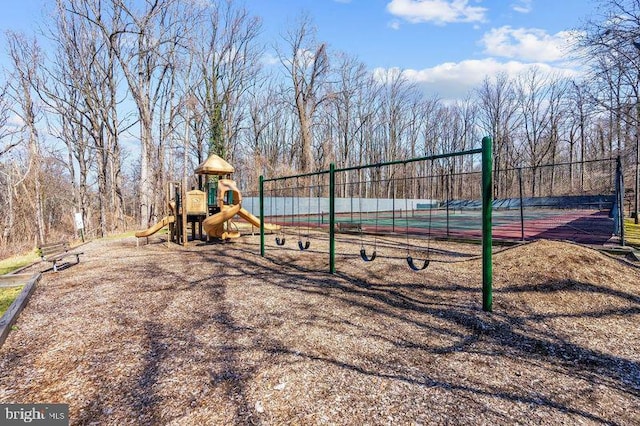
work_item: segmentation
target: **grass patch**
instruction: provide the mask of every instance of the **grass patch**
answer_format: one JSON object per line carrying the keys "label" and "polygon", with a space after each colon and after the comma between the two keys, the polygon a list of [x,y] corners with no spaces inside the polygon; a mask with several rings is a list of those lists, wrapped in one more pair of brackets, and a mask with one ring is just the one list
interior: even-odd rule
{"label": "grass patch", "polygon": [[35,250],[25,255],[14,256],[0,261],[0,276],[16,270],[20,268],[28,265],[38,260],[39,256]]}
{"label": "grass patch", "polygon": [[634,219],[630,218],[625,218],[625,238],[627,243],[640,246],[640,224],[638,225],[634,224]]}
{"label": "grass patch", "polygon": [[22,290],[24,286],[18,286],[16,287],[0,288],[0,317],[7,311],[9,307],[18,296]]}

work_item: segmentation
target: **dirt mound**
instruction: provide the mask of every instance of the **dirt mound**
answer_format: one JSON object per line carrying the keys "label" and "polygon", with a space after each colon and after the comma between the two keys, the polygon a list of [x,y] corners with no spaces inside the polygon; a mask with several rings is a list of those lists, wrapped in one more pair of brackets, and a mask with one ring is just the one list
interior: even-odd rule
{"label": "dirt mound", "polygon": [[[510,312],[518,310],[539,318],[551,315],[558,318],[577,315],[581,312],[591,312],[590,316],[600,317],[605,312],[617,312],[621,314],[636,310],[640,300],[640,269],[634,267],[589,248],[569,243],[545,241],[539,241],[508,250],[494,255],[494,289],[496,294],[494,310]],[[606,327],[603,321],[591,322],[591,327]]]}
{"label": "dirt mound", "polygon": [[497,277],[505,278],[526,283],[553,281],[564,281],[587,282],[591,283],[630,286],[637,290],[640,276],[637,268],[603,254],[593,249],[575,244],[569,243],[542,240],[510,249],[494,255],[494,271]]}

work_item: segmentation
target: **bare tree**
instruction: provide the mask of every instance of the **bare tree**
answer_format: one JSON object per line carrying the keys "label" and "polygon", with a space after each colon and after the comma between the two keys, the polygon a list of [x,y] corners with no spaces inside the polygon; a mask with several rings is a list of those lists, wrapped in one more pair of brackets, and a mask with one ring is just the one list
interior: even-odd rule
{"label": "bare tree", "polygon": [[[50,132],[63,142],[67,148],[67,171],[73,184],[73,210],[77,213],[81,213],[85,224],[90,225],[92,199],[90,199],[88,177],[93,165],[97,166],[96,174],[98,178],[99,231],[102,236],[107,233],[107,211],[112,210],[108,205],[107,186],[107,159],[112,151],[110,142],[113,138],[105,138],[105,129],[109,127],[106,120],[107,96],[104,58],[106,49],[101,49],[100,38],[91,33],[89,23],[74,14],[66,12],[67,2],[63,0],[58,0],[56,12],[53,18],[50,37],[55,46],[50,64],[43,71],[38,90],[39,95],[48,107],[48,118]],[[91,160],[97,154],[97,163]]]}
{"label": "bare tree", "polygon": [[[591,67],[591,79],[596,82],[607,82],[610,88],[616,87],[616,100],[623,99],[620,109],[614,109],[614,102],[610,102],[609,108],[614,113],[620,113],[619,118],[635,128],[634,137],[628,139],[630,143],[625,150],[629,163],[635,163],[635,224],[639,223],[640,185],[640,35],[638,31],[640,24],[640,0],[602,0],[599,14],[585,24],[584,31],[580,33],[578,48],[584,55],[585,60]],[[612,92],[602,91],[601,103],[606,105],[606,100]],[[632,106],[625,109],[625,104]]]}
{"label": "bare tree", "polygon": [[545,75],[536,67],[519,76],[516,82],[516,91],[518,98],[518,108],[522,123],[521,135],[524,142],[522,146],[522,153],[532,170],[531,191],[534,196],[539,189],[537,176],[538,168],[546,162],[552,162],[558,143],[557,125],[558,126],[560,103],[565,91],[565,84],[553,76]]}
{"label": "bare tree", "polygon": [[274,174],[276,164],[283,163],[280,159],[284,150],[282,138],[278,137],[276,130],[281,130],[278,122],[278,129],[274,129],[274,125],[282,116],[284,101],[280,98],[278,90],[273,80],[269,79],[260,84],[256,84],[250,89],[248,122],[246,135],[248,148],[252,160],[256,165],[253,183],[257,182],[258,176],[262,173]]}
{"label": "bare tree", "polygon": [[514,132],[518,124],[518,117],[516,113],[517,105],[516,95],[513,83],[505,73],[500,73],[493,80],[485,78],[477,91],[480,103],[480,118],[484,131],[493,137],[494,186],[494,197],[499,197],[501,189],[505,184],[501,186],[503,169],[509,166],[510,153],[513,149]]}
{"label": "bare tree", "polygon": [[7,153],[20,143],[20,139],[12,137],[18,132],[15,127],[10,124],[11,110],[11,106],[10,97],[7,92],[7,83],[5,82],[0,88],[0,159]]}
{"label": "bare tree", "polygon": [[336,80],[331,90],[330,107],[328,111],[332,118],[331,125],[336,127],[337,131],[336,157],[340,165],[346,165],[359,162],[358,153],[355,149],[360,134],[366,122],[372,120],[375,110],[370,109],[366,111],[362,102],[363,95],[369,76],[365,64],[359,61],[353,56],[342,54],[338,58],[338,63],[335,70]]}
{"label": "bare tree", "polygon": [[21,34],[7,32],[7,38],[12,69],[8,93],[12,103],[12,112],[19,117],[23,124],[22,133],[27,142],[29,157],[29,171],[34,183],[34,194],[25,194],[32,202],[37,235],[37,243],[41,244],[45,242],[45,224],[42,200],[42,193],[40,173],[40,142],[37,125],[39,110],[34,98],[33,89],[36,84],[38,69],[42,60],[40,48],[35,40],[29,40]]}
{"label": "bare tree", "polygon": [[144,0],[140,8],[133,0],[111,0],[104,4],[98,0],[85,0],[70,3],[71,11],[92,23],[105,42],[120,66],[129,91],[137,108],[141,150],[140,159],[140,181],[139,185],[141,225],[146,227],[155,211],[154,192],[158,189],[153,178],[152,168],[155,164],[154,123],[164,80],[169,77],[172,70],[175,51],[179,48],[183,36],[186,32],[186,22],[176,0]]}
{"label": "bare tree", "polygon": [[579,143],[579,160],[581,164],[580,170],[581,174],[580,185],[580,189],[584,188],[584,164],[586,152],[586,135],[589,118],[592,112],[589,101],[590,95],[586,84],[573,81],[569,90],[569,105],[568,112],[571,117],[569,121],[567,140],[568,146],[568,160],[570,164],[569,175],[569,183],[570,189],[574,189],[574,184],[575,168],[574,163],[577,154],[576,147]]}
{"label": "bare tree", "polygon": [[243,106],[243,101],[252,83],[258,76],[262,47],[258,42],[261,25],[260,19],[250,15],[246,9],[237,7],[232,0],[223,0],[209,5],[199,14],[203,15],[201,28],[192,47],[196,51],[195,60],[203,82],[196,93],[201,102],[208,128],[207,155],[213,153],[232,160],[246,110]]}
{"label": "bare tree", "polygon": [[312,129],[314,117],[319,105],[326,100],[327,95],[324,89],[324,83],[329,71],[329,62],[326,45],[315,41],[315,30],[308,16],[302,16],[299,21],[296,28],[289,30],[284,37],[288,50],[288,54],[279,53],[280,60],[287,70],[287,74],[291,81],[291,87],[293,94],[294,104],[300,128],[299,149],[299,163],[301,173],[310,171],[314,162],[312,153],[313,135]]}

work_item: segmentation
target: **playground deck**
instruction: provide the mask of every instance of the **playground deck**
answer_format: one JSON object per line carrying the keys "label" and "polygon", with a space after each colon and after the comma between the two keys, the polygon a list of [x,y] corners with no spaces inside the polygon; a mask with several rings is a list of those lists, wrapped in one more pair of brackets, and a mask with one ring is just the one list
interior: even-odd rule
{"label": "playground deck", "polygon": [[[360,239],[358,235],[340,235],[337,242],[338,274],[326,274],[327,235],[312,233],[310,250],[299,252],[295,234],[287,233],[287,244],[279,249],[268,235],[267,258],[258,257],[258,237],[243,237],[231,243],[168,248],[154,236],[150,245],[136,249],[134,239],[89,242],[84,248],[87,261],[55,274],[45,274],[0,352],[0,402],[69,402],[72,424],[508,424],[637,424],[640,401],[640,328],[639,270],[592,250],[572,244],[541,241],[497,252],[494,256],[494,314],[482,312],[479,246],[432,241],[432,265],[418,274],[407,269],[405,239],[386,236],[376,239],[378,259],[366,264],[359,259]],[[412,255],[424,256],[424,240],[410,240]],[[375,242],[368,238],[364,242],[369,250]]]}

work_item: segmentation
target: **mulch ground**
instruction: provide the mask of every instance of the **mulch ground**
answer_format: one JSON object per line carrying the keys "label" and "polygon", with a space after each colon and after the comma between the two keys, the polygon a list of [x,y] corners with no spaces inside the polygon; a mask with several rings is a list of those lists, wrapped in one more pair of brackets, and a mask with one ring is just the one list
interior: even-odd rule
{"label": "mulch ground", "polygon": [[[230,243],[168,248],[153,238],[151,244],[136,249],[135,240],[97,241],[86,245],[82,262],[58,273],[46,273],[0,352],[0,402],[58,402],[70,404],[71,424],[394,424],[640,424],[640,270],[620,261],[574,244],[542,241],[498,251],[494,255],[494,313],[481,310],[481,272],[478,246],[437,242],[429,242],[431,263],[425,271],[413,272],[406,265],[407,241],[390,237],[364,240],[369,255],[375,243],[378,259],[367,264],[360,259],[358,237],[339,236],[336,275],[328,275],[327,236],[314,234],[308,251],[297,250],[297,236],[289,234],[284,248],[277,248],[269,236],[266,259],[258,256],[258,237],[247,236]],[[411,241],[409,253],[419,261],[425,257],[425,241]]]}

